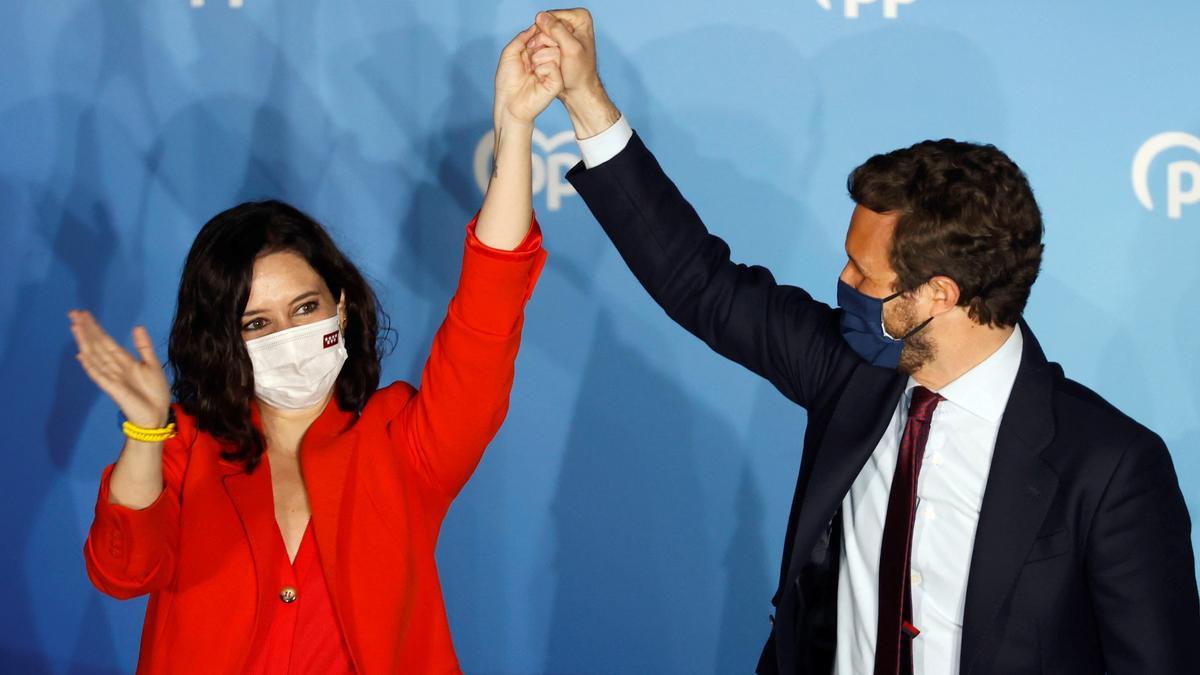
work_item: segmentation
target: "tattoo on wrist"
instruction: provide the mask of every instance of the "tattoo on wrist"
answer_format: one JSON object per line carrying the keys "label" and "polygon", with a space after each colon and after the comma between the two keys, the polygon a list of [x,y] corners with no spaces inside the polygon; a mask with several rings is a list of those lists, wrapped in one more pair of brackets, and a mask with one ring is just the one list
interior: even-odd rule
{"label": "tattoo on wrist", "polygon": [[495,136],[493,160],[493,167],[492,178],[498,177],[498,160],[501,144],[503,131],[503,127],[501,127],[496,130]]}

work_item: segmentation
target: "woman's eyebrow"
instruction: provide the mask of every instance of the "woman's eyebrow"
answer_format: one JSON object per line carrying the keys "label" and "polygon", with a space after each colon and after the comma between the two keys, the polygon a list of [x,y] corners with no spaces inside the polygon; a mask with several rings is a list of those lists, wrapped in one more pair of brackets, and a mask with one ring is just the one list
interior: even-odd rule
{"label": "woman's eyebrow", "polygon": [[[287,304],[293,305],[312,296],[316,296],[319,297],[320,293],[316,290],[310,290],[302,293]],[[258,314],[265,313],[266,309],[256,309],[252,310],[249,310],[243,313],[242,317],[245,318]]]}

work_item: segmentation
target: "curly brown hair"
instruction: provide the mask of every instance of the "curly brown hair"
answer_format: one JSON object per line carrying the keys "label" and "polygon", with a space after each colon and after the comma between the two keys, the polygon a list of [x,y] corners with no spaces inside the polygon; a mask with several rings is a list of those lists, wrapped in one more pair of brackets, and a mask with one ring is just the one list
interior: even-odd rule
{"label": "curly brown hair", "polygon": [[944,139],[923,141],[907,148],[873,156],[850,173],[847,182],[850,195],[857,204],[876,212],[895,212],[900,215],[891,244],[890,262],[898,277],[896,291],[911,291],[935,276],[947,276],[957,283],[961,292],[959,303],[978,324],[1001,326],[1015,325],[1020,319],[1041,265],[1043,226],[1041,214],[1025,174],[1008,156],[993,146]]}
{"label": "curly brown hair", "polygon": [[342,410],[360,412],[379,385],[382,355],[390,329],[373,290],[353,263],[341,252],[321,225],[299,210],[281,201],[246,202],[215,215],[199,232],[187,257],[180,283],[177,305],[167,352],[174,376],[171,392],[184,411],[196,418],[197,427],[224,442],[222,457],[242,464],[248,473],[253,471],[265,450],[263,439],[252,423],[250,406],[254,398],[253,370],[242,335],[240,320],[248,301],[254,262],[260,255],[288,250],[304,258],[323,279],[335,299],[344,294],[346,324],[343,331],[348,357],[335,385],[335,399]]}

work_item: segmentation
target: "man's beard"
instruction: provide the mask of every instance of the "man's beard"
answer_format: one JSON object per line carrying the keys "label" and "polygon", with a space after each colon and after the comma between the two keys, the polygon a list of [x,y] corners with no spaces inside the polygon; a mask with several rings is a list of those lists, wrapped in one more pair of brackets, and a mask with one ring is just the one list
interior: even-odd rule
{"label": "man's beard", "polygon": [[[902,373],[910,375],[916,372],[935,358],[936,350],[926,326],[904,340],[897,370]],[[885,313],[885,327],[889,336],[905,336],[926,320],[917,317],[914,308],[915,301],[905,297],[898,298],[892,318],[888,320]]]}

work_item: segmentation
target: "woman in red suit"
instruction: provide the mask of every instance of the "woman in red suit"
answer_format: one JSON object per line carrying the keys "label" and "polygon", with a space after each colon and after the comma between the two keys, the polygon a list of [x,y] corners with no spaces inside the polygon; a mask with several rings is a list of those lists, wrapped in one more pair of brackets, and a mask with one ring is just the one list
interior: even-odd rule
{"label": "woman in red suit", "polygon": [[175,377],[169,386],[145,328],[134,329],[135,356],[124,350],[83,310],[69,314],[83,369],[125,414],[125,444],[117,461],[103,473],[94,519],[84,550],[89,577],[100,590],[119,599],[150,593],[141,644],[138,673],[458,673],[434,558],[440,524],[506,414],[524,311],[545,257],[531,209],[531,138],[534,119],[561,90],[556,53],[542,49],[532,60],[524,48],[532,28],[504,48],[497,71],[495,99],[495,171],[477,219],[468,226],[460,281],[424,369],[419,390],[402,381],[377,390],[380,372],[375,294],[316,222],[279,201],[244,204],[215,216],[198,234],[185,265],[168,350]]}

